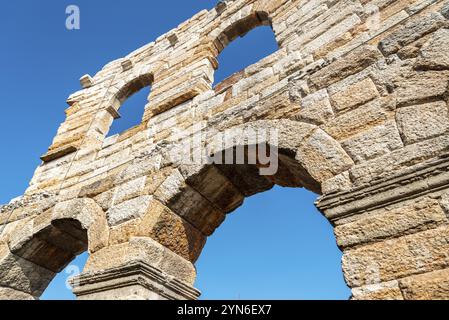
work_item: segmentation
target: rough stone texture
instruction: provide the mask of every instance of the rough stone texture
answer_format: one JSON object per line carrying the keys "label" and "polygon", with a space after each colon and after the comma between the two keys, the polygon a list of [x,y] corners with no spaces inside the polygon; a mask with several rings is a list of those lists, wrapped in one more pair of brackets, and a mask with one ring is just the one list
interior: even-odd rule
{"label": "rough stone texture", "polygon": [[195,280],[196,274],[195,268],[189,261],[184,259],[150,238],[142,237],[133,237],[126,243],[107,247],[91,255],[85,267],[85,271],[92,272],[120,266],[133,261],[143,261],[151,265],[160,269],[165,273],[192,285]]}
{"label": "rough stone texture", "polygon": [[449,118],[448,109],[446,102],[441,101],[439,102],[400,108],[397,112],[397,120],[400,131],[405,143],[410,144],[437,136],[441,135],[447,132],[449,125],[447,119]]}
{"label": "rough stone texture", "polygon": [[448,72],[427,71],[427,72],[410,73],[402,77],[398,77],[395,84],[398,86],[397,93],[397,103],[399,106],[423,103],[436,99],[443,99],[447,91],[449,76]]}
{"label": "rough stone texture", "polygon": [[434,33],[431,39],[422,47],[420,52],[420,56],[417,62],[417,68],[423,69],[434,70],[449,69],[449,55],[448,50],[446,50],[449,46],[449,29],[441,29]]}
{"label": "rough stone texture", "polygon": [[[233,210],[240,206],[246,197],[271,189],[275,185],[306,188],[322,195],[316,205],[334,225],[338,243],[344,252],[343,271],[355,299],[438,299],[447,297],[448,239],[449,190],[448,81],[448,1],[376,1],[381,19],[374,21],[371,14],[373,1],[229,0],[208,11],[204,10],[152,42],[104,66],[96,75],[82,77],[82,88],[67,99],[66,117],[23,196],[0,208],[0,299],[37,299],[51,279],[79,253],[89,250],[90,259],[75,291],[81,299],[195,299],[199,294],[192,286],[196,276],[194,265],[206,241]],[[231,41],[262,25],[271,27],[280,48],[276,52],[213,87],[218,56]],[[151,85],[151,91],[141,124],[112,137],[106,136],[123,103],[134,93]],[[265,147],[275,156],[277,169],[265,176],[260,174],[268,165],[263,154],[250,154]],[[233,156],[243,150],[245,162],[210,163],[221,155]],[[195,150],[194,155],[185,155],[186,150]]]}
{"label": "rough stone texture", "polygon": [[416,231],[430,229],[448,222],[446,215],[440,206],[437,200],[426,199],[415,204],[385,212],[375,213],[359,219],[353,222],[342,225],[335,228],[335,232],[338,244],[342,247],[346,247],[369,242],[383,241],[388,238],[393,238],[404,234],[418,232]]}
{"label": "rough stone texture", "polygon": [[344,57],[338,60],[326,67],[313,74],[310,79],[311,83],[318,88],[324,88],[332,84],[344,79],[349,76],[357,73],[370,66],[381,58],[381,53],[376,48],[369,46],[365,46],[355,50]]}
{"label": "rough stone texture", "polygon": [[449,269],[446,269],[424,274],[406,278],[400,281],[400,285],[404,294],[405,299],[412,300],[449,300],[448,290],[449,292]]}
{"label": "rough stone texture", "polygon": [[301,110],[297,117],[299,121],[309,122],[320,125],[324,123],[333,116],[333,110],[326,90],[321,90],[316,92],[305,97],[301,102]]}
{"label": "rough stone texture", "polygon": [[8,288],[0,288],[0,297],[2,297],[1,299],[5,300],[4,299],[8,298],[8,300],[35,300],[35,298],[29,294],[23,292]]}
{"label": "rough stone texture", "polygon": [[395,53],[402,47],[418,39],[431,32],[436,30],[444,24],[445,20],[441,14],[437,13],[430,13],[432,14],[425,15],[412,20],[391,33],[390,35],[380,42],[380,47],[382,51],[386,54],[391,54]]}
{"label": "rough stone texture", "polygon": [[385,282],[387,283],[369,285],[364,287],[354,289],[353,292],[352,300],[404,300],[401,290],[400,290],[398,281]]}
{"label": "rough stone texture", "polygon": [[151,201],[153,197],[149,196],[142,196],[122,203],[122,204],[112,207],[108,212],[108,221],[111,226],[114,226],[132,219],[139,218],[143,216],[147,211]]}
{"label": "rough stone texture", "polygon": [[357,287],[372,283],[378,283],[397,279],[416,274],[425,273],[444,268],[449,267],[449,258],[447,255],[449,234],[447,225],[439,228],[410,235],[405,236],[395,239],[373,244],[366,245],[356,249],[347,250],[344,255],[343,262],[346,278],[350,286]]}
{"label": "rough stone texture", "polygon": [[[23,292],[34,297],[39,297],[43,292],[55,274],[51,271],[34,264],[11,253],[6,245],[0,245],[0,287],[4,287],[11,288],[15,290]],[[3,292],[6,294],[9,292]]]}
{"label": "rough stone texture", "polygon": [[368,102],[379,96],[377,89],[373,82],[370,78],[367,78],[355,84],[349,86],[331,96],[331,100],[334,107],[337,111],[341,111],[346,109],[350,109]]}
{"label": "rough stone texture", "polygon": [[377,126],[358,135],[350,138],[342,142],[342,146],[356,163],[360,163],[364,161],[379,157],[392,151],[404,147],[398,130],[395,121],[386,121],[384,124]]}

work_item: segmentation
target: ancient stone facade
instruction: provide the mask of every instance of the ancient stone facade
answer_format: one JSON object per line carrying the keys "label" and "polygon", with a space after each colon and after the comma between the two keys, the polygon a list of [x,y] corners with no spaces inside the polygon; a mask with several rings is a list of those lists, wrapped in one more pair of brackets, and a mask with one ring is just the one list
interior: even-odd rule
{"label": "ancient stone facade", "polygon": [[[245,198],[278,185],[290,187],[303,187],[320,194],[317,206],[335,227],[337,242],[343,253],[343,272],[355,299],[449,299],[449,134],[448,98],[449,68],[449,2],[435,0],[236,0],[220,2],[215,9],[201,12],[151,43],[107,65],[93,77],[85,76],[81,79],[83,89],[69,97],[67,115],[24,196],[0,208],[0,297],[7,299],[37,299],[54,276],[78,254],[88,249],[90,257],[82,275],[73,281],[75,294],[81,299],[196,299],[200,293],[192,287],[196,276],[194,265],[207,239],[231,212],[241,205]],[[193,151],[209,157],[244,146],[255,146],[251,139],[229,139],[218,148],[208,148],[214,137],[225,131],[242,133],[241,128],[254,132],[275,130],[277,139],[258,141],[258,146],[267,145],[278,153],[278,170],[270,175],[260,175],[261,163],[232,164],[185,162],[171,155],[199,132],[203,133],[196,144],[189,145]],[[279,45],[278,51],[213,87],[214,70],[218,68],[217,56],[234,39],[261,25],[270,25]],[[151,85],[152,89],[141,124],[118,135],[105,138],[123,102],[139,89]]]}

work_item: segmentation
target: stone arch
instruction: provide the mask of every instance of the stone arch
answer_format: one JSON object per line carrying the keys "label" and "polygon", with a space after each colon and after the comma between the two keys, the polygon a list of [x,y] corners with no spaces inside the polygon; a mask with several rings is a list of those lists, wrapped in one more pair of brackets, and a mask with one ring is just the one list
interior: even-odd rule
{"label": "stone arch", "polygon": [[235,14],[227,19],[216,29],[212,32],[209,36],[218,52],[219,54],[230,43],[239,37],[244,37],[249,32],[255,28],[261,26],[271,26],[272,22],[268,12],[261,10],[253,10],[247,12],[247,14],[242,15],[242,13]]}
{"label": "stone arch", "polygon": [[18,225],[11,235],[9,241],[0,245],[0,299],[3,297],[10,298],[14,296],[31,299],[38,299],[56,274],[60,272],[78,255],[85,251],[94,252],[107,245],[108,233],[107,221],[103,210],[91,199],[74,199],[58,204],[37,217],[31,218]]}
{"label": "stone arch", "polygon": [[98,113],[98,117],[93,124],[91,131],[100,133],[104,139],[109,131],[113,121],[121,117],[119,110],[126,100],[133,95],[146,87],[150,87],[153,83],[154,79],[154,73],[152,69],[148,67],[137,68],[133,69],[125,80],[121,80],[109,87],[104,98],[104,103],[103,110]]}
{"label": "stone arch", "polygon": [[[218,57],[223,50],[233,41],[239,37],[243,37],[248,33],[254,29],[261,26],[270,26],[273,33],[279,46],[279,41],[277,40],[275,32],[272,25],[272,20],[270,12],[263,3],[259,3],[256,5],[252,5],[245,8],[247,9],[234,12],[223,18],[221,23],[213,29],[207,31],[200,37],[201,41],[197,47],[195,55],[203,56],[210,62],[208,70],[204,73],[208,75],[213,75],[215,70],[219,68]],[[212,86],[212,81],[208,84]]]}
{"label": "stone arch", "polygon": [[110,89],[106,99],[109,101],[107,105],[113,105],[114,109],[118,111],[125,100],[142,89],[152,85],[154,79],[153,72],[145,68],[138,71],[137,74],[132,73],[125,81],[121,81]]}
{"label": "stone arch", "polygon": [[[289,187],[306,188],[318,194],[322,193],[321,187],[324,182],[346,171],[353,166],[353,162],[343,149],[340,144],[315,125],[289,120],[262,120],[230,128],[224,133],[226,137],[220,147],[210,146],[215,137],[223,138],[223,132],[209,132],[205,134],[201,149],[192,152],[201,152],[201,163],[175,163],[176,168],[160,186],[154,194],[155,199],[193,226],[205,237],[212,235],[228,214],[242,205],[245,198],[270,189],[275,185]],[[258,159],[255,164],[247,162],[243,164],[212,163],[211,155],[225,154],[231,149],[231,154],[236,155],[238,148],[242,147],[248,160],[249,148],[254,145],[252,136],[242,137],[242,132],[266,132],[271,129],[277,134],[276,140],[264,135],[257,141],[255,150],[262,145],[268,145],[269,152],[274,152],[278,158],[278,170],[273,174],[262,176],[260,170],[262,166]],[[202,246],[191,246],[192,252],[181,252],[162,239],[155,239],[163,245],[194,263],[202,251]]]}

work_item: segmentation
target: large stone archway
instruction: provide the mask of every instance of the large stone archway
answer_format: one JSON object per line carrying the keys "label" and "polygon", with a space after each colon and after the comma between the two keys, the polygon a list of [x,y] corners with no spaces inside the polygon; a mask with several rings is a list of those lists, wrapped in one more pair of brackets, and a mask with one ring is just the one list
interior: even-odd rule
{"label": "large stone archway", "polygon": [[[246,197],[278,185],[306,188],[320,194],[317,206],[334,226],[338,244],[344,253],[343,270],[354,299],[449,299],[448,215],[449,211],[449,122],[448,109],[449,61],[447,54],[449,39],[449,5],[447,1],[302,1],[235,0],[222,2],[216,9],[201,12],[154,42],[106,66],[93,77],[82,77],[83,89],[68,98],[67,120],[62,125],[23,197],[0,209],[0,298],[37,298],[53,275],[78,252],[87,248],[91,254],[85,270],[75,283],[75,292],[80,299],[196,299],[200,293],[192,287],[196,276],[195,263],[208,237]],[[280,47],[278,51],[212,88],[217,55],[231,40],[262,24],[270,24]],[[153,90],[141,124],[118,135],[104,138],[123,100],[140,88],[151,84]],[[268,165],[256,156],[246,163],[217,163],[207,161],[221,154],[233,155],[242,150],[248,160],[248,150],[260,150],[267,146],[277,163],[275,172],[260,175]],[[220,146],[212,144],[216,137],[225,138]],[[56,265],[50,265],[48,254],[55,255]]]}

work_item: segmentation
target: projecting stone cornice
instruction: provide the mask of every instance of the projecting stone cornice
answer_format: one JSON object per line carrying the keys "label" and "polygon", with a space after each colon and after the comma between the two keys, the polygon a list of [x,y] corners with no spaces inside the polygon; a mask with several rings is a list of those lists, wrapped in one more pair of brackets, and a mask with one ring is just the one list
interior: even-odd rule
{"label": "projecting stone cornice", "polygon": [[388,177],[375,181],[368,185],[361,186],[353,190],[324,196],[317,201],[317,207],[331,220],[337,220],[345,217],[380,208],[410,199],[437,192],[448,188],[449,182],[449,153],[419,166],[396,175]]}

